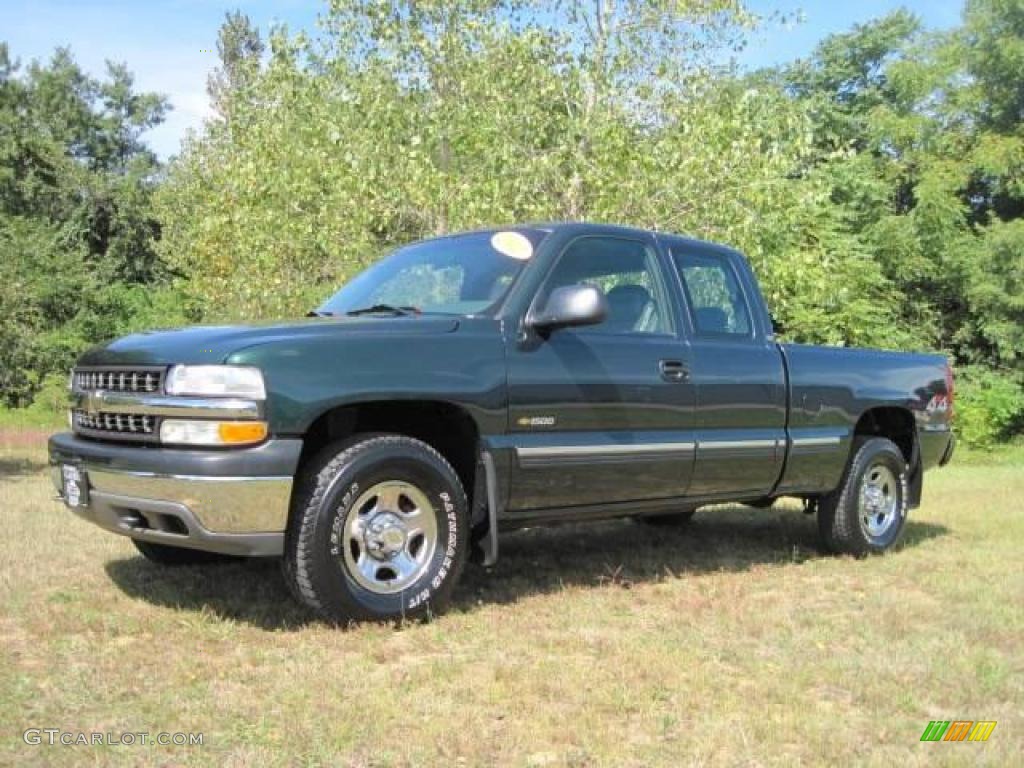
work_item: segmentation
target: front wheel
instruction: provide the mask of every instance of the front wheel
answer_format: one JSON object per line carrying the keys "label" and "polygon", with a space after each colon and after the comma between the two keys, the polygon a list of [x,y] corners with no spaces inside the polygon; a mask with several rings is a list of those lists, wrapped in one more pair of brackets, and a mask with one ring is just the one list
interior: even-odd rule
{"label": "front wheel", "polygon": [[398,435],[361,436],[332,446],[313,461],[300,485],[287,536],[283,569],[290,588],[299,599],[330,622],[416,618],[443,610],[461,573],[469,546],[468,510],[465,494],[457,474],[444,458],[424,442]]}
{"label": "front wheel", "polygon": [[883,552],[893,547],[899,540],[905,525],[907,514],[907,465],[901,450],[891,441],[884,438],[858,438],[853,447],[853,454],[839,488],[821,499],[818,512],[819,532],[824,546],[830,551],[859,557]]}

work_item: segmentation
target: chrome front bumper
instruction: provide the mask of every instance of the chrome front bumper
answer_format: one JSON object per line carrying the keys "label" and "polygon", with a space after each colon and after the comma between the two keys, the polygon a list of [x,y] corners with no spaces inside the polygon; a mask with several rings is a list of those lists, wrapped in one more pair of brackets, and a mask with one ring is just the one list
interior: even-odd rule
{"label": "chrome front bumper", "polygon": [[109,531],[147,541],[237,555],[270,556],[282,554],[293,480],[301,448],[300,440],[273,440],[251,449],[193,451],[110,444],[78,438],[68,433],[50,438],[51,477],[60,496],[63,487],[61,466],[70,463],[84,472],[88,487],[87,505],[70,507],[75,513]]}

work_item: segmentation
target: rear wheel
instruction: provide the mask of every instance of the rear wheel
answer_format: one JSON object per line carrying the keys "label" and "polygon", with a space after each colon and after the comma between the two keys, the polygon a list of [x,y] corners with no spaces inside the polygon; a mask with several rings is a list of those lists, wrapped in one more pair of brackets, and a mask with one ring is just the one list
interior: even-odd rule
{"label": "rear wheel", "polygon": [[231,562],[241,559],[230,555],[222,554],[132,539],[133,543],[137,549],[147,560],[162,565],[171,566]]}
{"label": "rear wheel", "polygon": [[468,506],[459,477],[443,456],[421,441],[399,435],[362,436],[334,445],[313,461],[301,485],[287,535],[283,567],[290,589],[301,601],[332,623],[422,617],[445,608],[463,567],[469,547]]}
{"label": "rear wheel", "polygon": [[905,525],[907,513],[907,464],[900,449],[891,441],[885,438],[858,438],[853,445],[853,455],[839,488],[821,499],[818,512],[819,532],[824,546],[830,551],[857,556],[880,553],[892,548],[899,540]]}

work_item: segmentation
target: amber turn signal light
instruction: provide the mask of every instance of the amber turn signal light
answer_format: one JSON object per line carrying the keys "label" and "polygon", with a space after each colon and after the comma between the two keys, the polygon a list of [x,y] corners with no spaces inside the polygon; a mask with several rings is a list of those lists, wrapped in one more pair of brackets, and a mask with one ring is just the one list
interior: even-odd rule
{"label": "amber turn signal light", "polygon": [[234,444],[253,443],[261,441],[267,436],[267,426],[265,422],[220,422],[218,426],[218,431],[222,444]]}

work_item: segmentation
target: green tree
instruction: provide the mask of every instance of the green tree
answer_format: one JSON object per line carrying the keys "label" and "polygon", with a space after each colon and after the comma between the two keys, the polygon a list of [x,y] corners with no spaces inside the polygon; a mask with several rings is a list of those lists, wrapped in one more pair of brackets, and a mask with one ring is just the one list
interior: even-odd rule
{"label": "green tree", "polygon": [[262,56],[266,50],[258,29],[246,14],[236,10],[226,13],[224,22],[219,30],[217,47],[220,64],[208,78],[207,91],[213,107],[221,117],[227,118],[232,100],[242,98],[258,75]]}
{"label": "green tree", "polygon": [[1005,411],[1020,400],[1003,396],[1009,390],[1020,390],[1024,369],[1024,287],[1024,242],[1022,234],[1024,147],[1021,125],[1020,78],[1010,74],[1024,47],[1023,4],[998,0],[973,0],[967,4],[964,27],[941,34],[925,34],[915,18],[902,11],[824,40],[810,59],[781,69],[780,81],[793,98],[814,115],[816,149],[807,175],[823,177],[831,188],[830,205],[844,217],[843,233],[871,256],[900,297],[898,323],[932,347],[947,350],[961,364],[976,366],[965,379],[971,435],[996,434],[976,424],[1020,424]]}
{"label": "green tree", "polygon": [[86,342],[146,323],[193,318],[198,305],[209,320],[298,316],[385,250],[412,239],[486,224],[568,218],[625,222],[728,242],[748,254],[786,337],[797,341],[945,350],[965,369],[965,425],[978,442],[1008,435],[1024,422],[1016,410],[1024,368],[1024,154],[1021,72],[1023,0],[968,0],[961,28],[928,33],[914,16],[901,10],[823,40],[809,58],[759,73],[738,72],[731,59],[759,21],[737,0],[565,0],[555,4],[521,0],[332,0],[316,41],[275,28],[266,43],[244,13],[228,13],[219,36],[220,65],[207,84],[218,116],[188,142],[165,176],[141,137],[167,110],[159,96],[137,93],[124,66],[110,66],[104,81],[83,74],[66,49],[22,71],[0,45],[0,307],[11,320],[0,336],[4,400],[24,403],[49,372],[62,370]]}
{"label": "green tree", "polygon": [[160,165],[142,139],[142,133],[162,120],[168,106],[161,96],[136,92],[129,71],[122,65],[108,64],[106,79],[97,80],[82,72],[67,49],[58,49],[48,63],[32,62],[24,71],[11,59],[6,45],[0,45],[0,309],[6,321],[0,327],[0,402],[9,405],[27,405],[48,376],[62,378],[84,347],[132,328],[184,316],[171,310],[158,290],[169,274],[153,248],[160,227],[153,216],[151,199]]}
{"label": "green tree", "polygon": [[958,34],[959,42],[958,50],[971,78],[970,88],[977,107],[976,112],[986,125],[1001,133],[1018,133],[1024,118],[1024,83],[1021,76],[1024,69],[1024,3],[1019,0],[967,0],[964,27]]}

